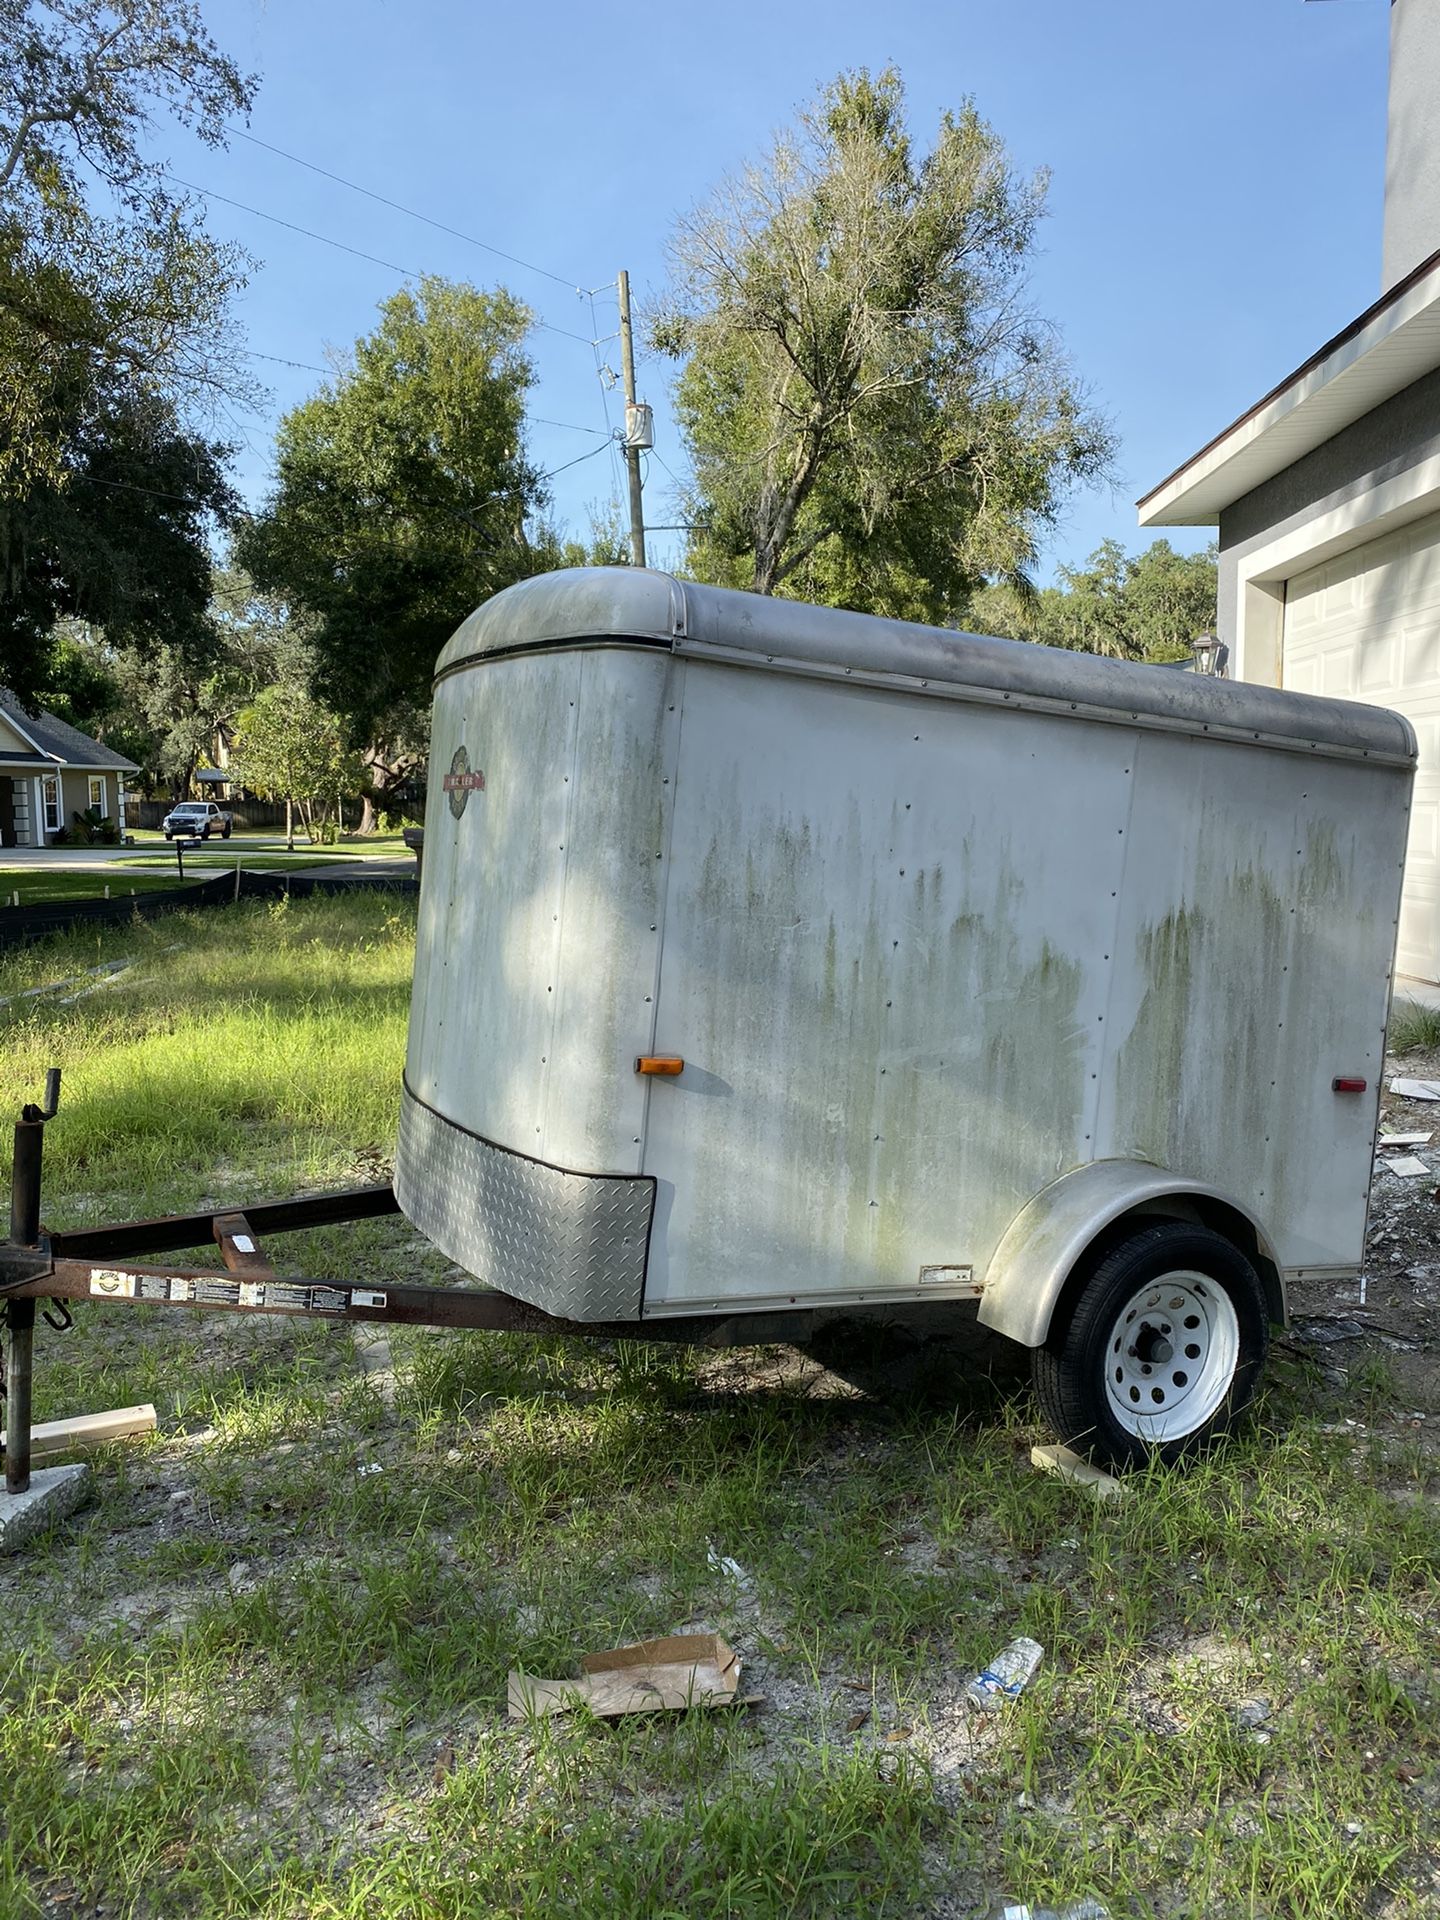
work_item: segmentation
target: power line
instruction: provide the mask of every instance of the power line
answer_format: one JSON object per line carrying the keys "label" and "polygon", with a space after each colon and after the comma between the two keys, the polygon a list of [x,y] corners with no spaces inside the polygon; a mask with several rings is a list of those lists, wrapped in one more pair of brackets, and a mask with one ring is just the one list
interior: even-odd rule
{"label": "power line", "polygon": [[179,185],[190,191],[266,220],[324,244],[331,246],[409,278],[422,277],[418,271],[384,259],[249,205],[230,198],[212,189],[206,189],[171,173],[169,177]]}
{"label": "power line", "polygon": [[[250,349],[241,349],[247,357],[331,377],[335,377],[336,370]],[[541,416],[530,415],[531,423],[585,434],[599,439],[609,439],[609,435],[601,430],[575,423],[560,421]]]}
{"label": "power line", "polygon": [[[400,265],[273,214],[238,201],[215,190],[205,188],[168,172],[168,177],[187,190],[257,217],[412,279],[424,278],[423,271]],[[543,329],[577,341],[588,346],[594,345],[590,338],[561,327],[535,316],[534,324]]]}
{"label": "power line", "polygon": [[[299,370],[308,371],[335,378],[336,370],[250,349],[241,349],[245,356]],[[560,421],[541,416],[529,415],[529,420],[533,424],[581,433],[600,439],[607,439],[612,436],[602,430],[576,423]]]}
{"label": "power line", "polygon": [[574,282],[432,218],[264,140],[242,129],[231,127],[231,131],[240,138],[288,160],[392,209],[406,215],[477,248],[566,287],[582,298],[584,290]]}
{"label": "power line", "polygon": [[333,370],[317,366],[312,363],[306,363],[249,349],[242,349],[246,357],[261,360],[301,370],[330,375]]}
{"label": "power line", "polygon": [[541,478],[548,480],[576,465],[606,450],[604,445],[592,449],[572,460],[542,475]]}
{"label": "power line", "polygon": [[128,491],[182,504],[197,512],[210,513],[214,509],[205,502],[196,500],[193,496],[182,496],[137,484],[116,480],[106,480],[92,474],[87,473],[79,476],[81,486],[98,486]]}
{"label": "power line", "polygon": [[597,437],[607,438],[611,436],[608,431],[602,434],[601,430],[579,425],[575,423],[568,423],[533,415],[529,417],[534,423],[588,434]]}
{"label": "power line", "polygon": [[593,333],[597,336],[592,343],[596,374],[600,389],[603,416],[606,422],[607,437],[611,454],[611,505],[619,514],[619,467],[618,438],[611,420],[608,400],[609,392],[606,382],[607,369],[601,359],[598,337],[598,320],[595,310],[595,294],[591,292],[589,299]]}

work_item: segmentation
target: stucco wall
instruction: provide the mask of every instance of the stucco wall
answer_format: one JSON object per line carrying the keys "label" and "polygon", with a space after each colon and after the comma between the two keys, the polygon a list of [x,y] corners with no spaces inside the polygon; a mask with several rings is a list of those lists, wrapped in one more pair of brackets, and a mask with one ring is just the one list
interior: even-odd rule
{"label": "stucco wall", "polygon": [[1429,458],[1440,455],[1440,374],[1439,370],[1411,386],[1221,512],[1219,531],[1219,634],[1233,648],[1238,621],[1238,582],[1242,564],[1254,551]]}
{"label": "stucco wall", "polygon": [[[89,804],[89,780],[93,777],[103,782],[103,811],[113,819],[118,819],[118,776],[113,770],[94,774],[67,770],[59,773],[61,813],[60,825],[64,828],[72,827],[75,813],[85,811]],[[44,843],[48,844],[54,839],[53,831],[45,827],[43,813],[38,811],[38,776],[27,774],[24,778],[33,801],[37,804],[36,819],[41,828]]]}
{"label": "stucco wall", "polygon": [[84,812],[89,805],[89,782],[92,777],[102,783],[103,798],[102,811],[112,818],[116,817],[116,774],[109,772],[91,774],[67,771],[62,776],[64,825],[68,827],[73,824],[73,817],[76,812]]}
{"label": "stucco wall", "polygon": [[1440,0],[1394,0],[1391,10],[1391,41],[1382,290],[1386,291],[1440,247]]}

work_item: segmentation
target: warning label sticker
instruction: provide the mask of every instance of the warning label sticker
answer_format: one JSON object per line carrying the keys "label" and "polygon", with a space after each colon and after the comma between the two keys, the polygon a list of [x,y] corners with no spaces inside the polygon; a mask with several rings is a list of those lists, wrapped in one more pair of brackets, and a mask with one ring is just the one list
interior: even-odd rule
{"label": "warning label sticker", "polygon": [[237,1306],[241,1304],[239,1282],[226,1278],[209,1278],[196,1275],[191,1281],[192,1290],[191,1297],[196,1304],[206,1304],[220,1306]]}
{"label": "warning label sticker", "polygon": [[137,1272],[99,1267],[90,1269],[90,1292],[92,1297],[185,1303],[212,1307],[340,1314],[354,1307],[384,1309],[388,1296],[382,1291],[349,1288],[279,1281],[250,1281],[222,1273],[187,1276]]}
{"label": "warning label sticker", "polygon": [[304,1311],[308,1309],[310,1289],[304,1286],[272,1281],[264,1287],[265,1304],[272,1308],[285,1308]]}

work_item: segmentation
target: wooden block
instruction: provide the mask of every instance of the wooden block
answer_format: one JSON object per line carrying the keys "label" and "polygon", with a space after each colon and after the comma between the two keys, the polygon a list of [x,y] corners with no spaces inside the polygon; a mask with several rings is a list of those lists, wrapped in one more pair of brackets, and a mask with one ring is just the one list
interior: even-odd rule
{"label": "wooden block", "polygon": [[1128,1491],[1124,1482],[1099,1469],[1062,1444],[1032,1447],[1031,1456],[1032,1464],[1041,1470],[1086,1489],[1098,1500],[1115,1500],[1125,1497]]}
{"label": "wooden block", "polygon": [[[154,1406],[148,1403],[115,1410],[36,1424],[31,1430],[31,1456],[36,1461],[154,1432],[157,1422]],[[0,1444],[4,1443],[4,1435],[0,1433]]]}

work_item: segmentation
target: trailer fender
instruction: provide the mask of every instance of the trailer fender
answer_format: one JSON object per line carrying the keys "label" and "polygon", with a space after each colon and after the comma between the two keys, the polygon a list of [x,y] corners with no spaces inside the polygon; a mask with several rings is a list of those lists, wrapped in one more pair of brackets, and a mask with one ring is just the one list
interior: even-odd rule
{"label": "trailer fender", "polygon": [[1016,1217],[1002,1239],[987,1269],[978,1317],[981,1323],[1031,1348],[1043,1345],[1067,1285],[1087,1251],[1130,1215],[1196,1219],[1229,1238],[1256,1266],[1273,1320],[1283,1324],[1286,1317],[1283,1274],[1264,1224],[1242,1203],[1203,1182],[1179,1177],[1149,1163],[1108,1159],[1066,1173],[1035,1196]]}

